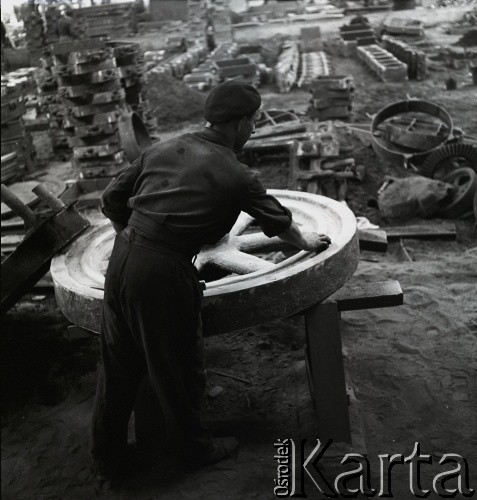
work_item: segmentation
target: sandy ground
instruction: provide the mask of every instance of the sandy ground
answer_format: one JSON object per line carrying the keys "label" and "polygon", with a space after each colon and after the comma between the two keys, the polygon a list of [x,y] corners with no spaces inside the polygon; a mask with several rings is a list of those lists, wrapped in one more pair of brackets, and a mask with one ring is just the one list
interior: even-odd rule
{"label": "sandy ground", "polygon": [[[415,261],[411,263],[404,259],[397,244],[393,244],[387,254],[376,258],[377,262],[362,261],[354,278],[366,281],[398,279],[404,291],[404,306],[344,313],[342,324],[343,343],[363,418],[367,450],[372,466],[372,485],[379,484],[378,453],[411,453],[415,442],[419,442],[423,453],[432,455],[435,465],[423,467],[422,486],[430,487],[432,478],[443,469],[436,463],[444,453],[458,453],[468,460],[472,476],[471,484],[475,485],[477,409],[476,357],[477,313],[475,303],[477,248],[463,249],[459,242],[427,243],[414,241],[407,244]],[[9,314],[2,337],[16,366],[3,378],[6,389],[17,382],[15,376],[23,381],[23,397],[38,401],[12,413],[2,429],[2,498],[80,499],[92,497],[87,440],[95,382],[93,357],[98,345],[95,339],[65,340],[60,313],[51,313],[50,297],[33,310],[20,306]],[[276,474],[273,444],[277,438],[294,437],[300,433],[293,381],[294,368],[301,358],[304,333],[302,319],[283,319],[240,335],[226,335],[206,341],[208,368],[238,375],[247,380],[248,384],[209,374],[209,388],[220,385],[225,391],[215,399],[208,398],[207,417],[217,434],[234,433],[242,442],[239,455],[218,465],[187,474],[167,463],[134,476],[125,488],[109,498],[166,499],[255,499],[273,498],[273,480]],[[410,499],[407,469],[403,467],[394,471],[392,486],[396,499]],[[21,371],[30,372],[34,365],[39,379],[27,385]],[[308,486],[309,498],[316,498],[313,486]],[[68,386],[63,394],[55,394],[67,381]],[[304,435],[311,441],[317,435]],[[51,328],[55,321],[60,328]]]}
{"label": "sandy ground", "polygon": [[[363,254],[354,279],[361,281],[399,280],[404,292],[404,306],[343,313],[341,327],[345,354],[361,411],[365,441],[371,466],[372,486],[379,486],[378,453],[411,453],[415,442],[421,443],[421,453],[432,455],[433,465],[422,465],[422,487],[431,488],[433,476],[446,469],[437,463],[444,453],[458,453],[468,460],[472,487],[477,489],[477,307],[475,297],[477,286],[477,247],[472,231],[472,220],[456,221],[458,233],[456,242],[406,240],[413,262],[408,262],[397,243],[391,243],[386,254]],[[70,336],[66,330],[68,323],[57,309],[51,291],[35,290],[2,319],[1,351],[2,403],[2,496],[5,500],[30,499],[81,500],[93,497],[88,448],[88,428],[92,408],[99,351],[97,338]],[[298,410],[303,403],[303,385],[295,373],[303,358],[304,326],[302,318],[287,318],[240,333],[206,339],[207,367],[244,378],[247,383],[209,373],[208,388],[220,386],[225,390],[217,397],[207,399],[206,418],[217,435],[235,434],[241,442],[239,455],[214,466],[187,473],[166,458],[152,470],[137,471],[122,490],[109,495],[111,499],[272,499],[277,470],[273,444],[279,438],[306,436],[310,441],[319,437],[298,421]],[[452,93],[444,91],[445,71],[436,71],[424,82],[381,85],[356,61],[333,57],[333,63],[343,71],[352,73],[358,83],[354,108],[357,122],[410,91],[416,96],[426,96],[447,107],[457,124],[470,135],[477,136],[477,123],[472,105],[476,89],[467,85],[465,72],[459,73],[461,89]],[[348,202],[358,215],[364,214],[375,222],[383,222],[377,210],[366,207],[366,199],[373,197],[384,174],[406,175],[383,165],[370,153],[365,153],[370,175],[362,186],[352,186]],[[270,105],[304,112],[309,95],[299,90],[283,97],[265,88],[265,101]],[[416,498],[409,491],[409,468],[397,465],[392,472],[392,490],[397,500]],[[308,498],[321,498],[312,484],[305,484]],[[201,125],[191,122],[182,126],[189,131]],[[178,131],[162,132],[162,140]]]}

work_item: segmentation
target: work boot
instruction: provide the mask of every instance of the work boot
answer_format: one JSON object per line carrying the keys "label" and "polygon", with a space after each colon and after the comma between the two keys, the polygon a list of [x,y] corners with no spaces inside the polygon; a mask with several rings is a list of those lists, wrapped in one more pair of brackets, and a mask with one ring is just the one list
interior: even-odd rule
{"label": "work boot", "polygon": [[235,437],[221,437],[217,438],[212,438],[207,446],[200,450],[193,451],[185,457],[184,462],[186,466],[193,467],[198,467],[212,465],[221,461],[229,457],[238,450],[238,442]]}

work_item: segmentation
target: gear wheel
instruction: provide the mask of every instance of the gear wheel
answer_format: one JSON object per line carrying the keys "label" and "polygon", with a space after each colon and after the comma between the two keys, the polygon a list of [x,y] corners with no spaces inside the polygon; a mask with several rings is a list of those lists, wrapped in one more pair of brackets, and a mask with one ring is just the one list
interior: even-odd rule
{"label": "gear wheel", "polygon": [[447,218],[456,218],[472,209],[473,201],[474,197],[477,192],[477,175],[473,169],[466,167],[456,169],[442,179],[445,182],[454,186],[454,192],[448,199],[444,200],[444,204],[440,206],[440,211],[443,216]]}
{"label": "gear wheel", "polygon": [[419,170],[419,173],[427,177],[441,179],[446,175],[456,168],[465,167],[469,167],[477,172],[477,148],[469,144],[454,143],[445,145],[430,154],[425,160]]}

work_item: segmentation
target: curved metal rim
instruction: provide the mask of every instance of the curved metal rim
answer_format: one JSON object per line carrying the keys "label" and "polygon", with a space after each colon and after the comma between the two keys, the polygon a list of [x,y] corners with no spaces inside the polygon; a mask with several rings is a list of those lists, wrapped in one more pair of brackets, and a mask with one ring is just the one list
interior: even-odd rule
{"label": "curved metal rim", "polygon": [[[269,190],[270,194],[283,197],[292,192],[302,200],[314,202],[321,199],[327,207],[331,206],[339,217],[341,225],[340,237],[327,250],[317,255],[301,251],[277,265],[271,270],[254,272],[238,278],[232,277],[210,283],[204,294],[204,310],[203,319],[209,334],[213,334],[236,330],[296,313],[324,299],[343,285],[354,274],[358,261],[358,242],[356,234],[356,220],[354,214],[342,204],[334,200],[309,193]],[[58,303],[63,312],[71,321],[91,330],[98,331],[98,319],[104,291],[83,285],[72,279],[69,274],[67,265],[68,249],[53,259],[51,266],[51,271]],[[251,299],[257,309],[257,313],[244,315],[240,308]],[[84,314],[75,316],[71,311],[73,301],[83,302]],[[335,276],[325,279],[320,279],[320,273],[330,273],[332,268],[336,268]],[[93,230],[100,231],[109,226],[109,220]],[[282,302],[274,304],[273,298],[277,301],[279,297]],[[292,295],[285,300],[284,293]],[[88,312],[88,308],[100,309]],[[309,287],[303,290],[303,283]],[[108,231],[104,238],[111,236]]]}
{"label": "curved metal rim", "polygon": [[[423,158],[429,154],[437,150],[452,137],[453,131],[453,120],[447,111],[439,105],[424,100],[410,99],[412,100],[400,101],[391,104],[383,108],[373,117],[370,128],[373,148],[377,154],[383,157],[392,163],[404,163],[413,158]],[[374,134],[377,130],[377,127],[386,119],[404,112],[423,112],[439,118],[448,126],[449,130],[447,137],[442,140],[441,144],[424,152],[406,153],[400,150],[387,147],[376,139]]]}
{"label": "curved metal rim", "polygon": [[122,146],[129,162],[131,163],[148,147],[153,143],[146,128],[139,115],[134,112],[129,112],[122,116],[118,123],[118,128]]}

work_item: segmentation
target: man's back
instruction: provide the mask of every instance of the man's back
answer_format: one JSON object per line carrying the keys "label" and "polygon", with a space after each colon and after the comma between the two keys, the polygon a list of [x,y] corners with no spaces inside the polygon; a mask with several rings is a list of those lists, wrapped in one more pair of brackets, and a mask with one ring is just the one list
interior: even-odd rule
{"label": "man's back", "polygon": [[202,133],[184,135],[152,148],[144,155],[142,170],[135,184],[133,193],[129,203],[130,207],[160,223],[166,222],[168,228],[176,232],[186,233],[207,243],[214,243],[228,232],[239,214],[241,198],[246,195],[246,189],[253,179],[253,173],[237,161],[233,152],[221,144],[210,142]]}

